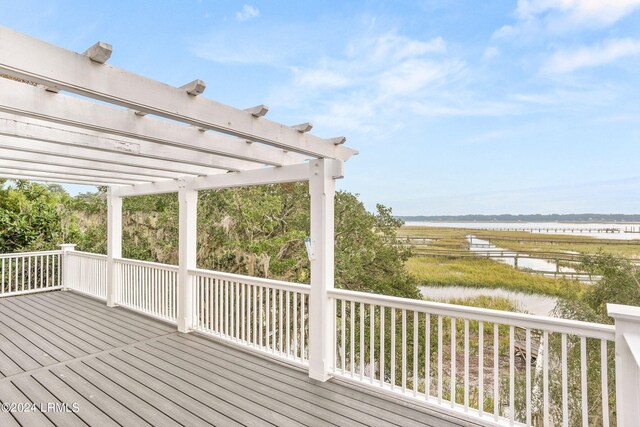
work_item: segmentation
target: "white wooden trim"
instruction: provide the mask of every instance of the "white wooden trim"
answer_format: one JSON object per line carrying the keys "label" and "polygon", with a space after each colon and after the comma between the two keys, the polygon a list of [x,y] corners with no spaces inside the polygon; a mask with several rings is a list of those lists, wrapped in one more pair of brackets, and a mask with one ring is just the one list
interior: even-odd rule
{"label": "white wooden trim", "polygon": [[15,137],[5,136],[0,139],[0,148],[30,153],[61,157],[69,159],[76,159],[92,161],[98,161],[109,164],[122,165],[167,171],[187,175],[226,173],[226,170],[212,168],[196,165],[191,165],[175,161],[160,159],[152,159],[144,157],[138,157],[122,153],[106,152],[78,146],[69,147],[71,146],[58,145],[32,139],[27,140]]}
{"label": "white wooden trim", "polygon": [[189,269],[194,269],[196,266],[197,244],[197,209],[198,193],[194,190],[188,189],[184,181],[180,181],[178,194],[179,204],[179,259],[177,307],[177,323],[179,332],[188,333],[192,329],[193,315],[193,283],[189,274]]}
{"label": "white wooden trim", "polygon": [[228,170],[242,170],[260,167],[260,163],[250,162],[202,152],[146,141],[101,134],[93,131],[72,128],[67,126],[45,122],[34,119],[23,118],[5,113],[0,115],[0,135],[29,139],[33,139],[59,145],[84,148],[107,152],[111,154],[127,155],[137,158],[142,157],[179,162],[191,165],[196,165]]}
{"label": "white wooden trim", "polygon": [[[230,188],[235,187],[270,184],[305,181],[309,179],[309,167],[307,163],[285,166],[281,167],[266,167],[259,169],[221,174],[210,176],[201,176],[184,180],[188,189],[196,190]],[[113,190],[122,197],[141,195],[177,192],[180,184],[180,180],[170,180],[151,183],[139,184],[120,187]]]}
{"label": "white wooden trim", "polygon": [[24,173],[28,174],[46,172],[56,173],[71,177],[77,176],[81,178],[98,179],[106,179],[113,178],[125,180],[130,183],[149,182],[156,180],[162,180],[167,178],[157,177],[154,179],[137,175],[126,174],[114,172],[106,172],[78,167],[74,167],[54,165],[50,165],[32,164],[27,162],[4,159],[1,155],[1,169],[6,172],[15,171],[15,173]]}
{"label": "white wooden trim", "polygon": [[54,95],[39,88],[6,79],[0,79],[0,92],[4,94],[0,101],[0,109],[8,114],[13,114],[74,127],[77,130],[83,129],[162,144],[190,149],[201,152],[226,156],[233,158],[278,166],[303,162],[308,156],[260,144],[248,144],[246,140],[211,132],[200,132],[194,127],[149,116],[141,117],[131,111],[63,94]]}
{"label": "white wooden trim", "polygon": [[118,184],[110,181],[90,180],[85,180],[77,178],[49,177],[43,177],[31,175],[21,174],[12,174],[0,173],[0,177],[2,178],[14,180],[27,180],[40,182],[53,183],[64,183],[85,185],[100,186],[105,186],[124,185],[122,184]]}
{"label": "white wooden trim", "polygon": [[334,358],[333,349],[336,328],[335,321],[335,307],[327,292],[334,288],[334,218],[335,180],[334,176],[335,168],[332,160],[326,159],[320,159],[309,162],[310,174],[309,180],[311,232],[311,285],[309,303],[309,377],[321,381],[328,380],[333,369]]}
{"label": "white wooden trim", "polygon": [[263,118],[256,118],[249,112],[231,107],[199,96],[190,96],[183,89],[170,86],[107,64],[99,64],[80,54],[55,46],[5,27],[0,27],[0,69],[11,75],[74,93],[205,128],[294,151],[316,156],[347,160],[355,151],[307,133],[301,133],[290,127]]}
{"label": "white wooden trim", "polygon": [[118,298],[118,291],[117,286],[118,280],[115,259],[122,258],[122,198],[114,194],[113,188],[109,188],[107,195],[108,214],[107,239],[107,274],[106,299],[108,307],[114,307]]}
{"label": "white wooden trim", "polygon": [[78,159],[72,159],[54,155],[38,154],[16,150],[0,148],[0,158],[4,161],[13,161],[16,165],[21,164],[20,167],[26,169],[28,165],[42,165],[42,167],[61,167],[82,169],[87,171],[108,172],[119,174],[124,174],[137,177],[149,177],[148,181],[153,181],[165,179],[173,179],[186,176],[182,174],[126,165],[107,164],[102,162]]}

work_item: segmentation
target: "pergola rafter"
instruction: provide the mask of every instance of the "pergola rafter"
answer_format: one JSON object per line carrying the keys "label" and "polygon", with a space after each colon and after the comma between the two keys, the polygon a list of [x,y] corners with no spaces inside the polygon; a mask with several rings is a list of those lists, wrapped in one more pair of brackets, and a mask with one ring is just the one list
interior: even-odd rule
{"label": "pergola rafter", "polygon": [[[179,264],[177,294],[177,322],[179,331],[190,332],[193,319],[193,284],[188,272],[196,268],[197,197],[199,190],[302,181],[309,182],[311,230],[310,242],[311,286],[309,299],[310,333],[309,352],[310,377],[323,381],[329,378],[333,356],[329,338],[335,318],[328,293],[333,287],[334,239],[333,227],[335,180],[343,177],[343,162],[358,152],[344,146],[345,137],[321,138],[310,133],[313,127],[310,122],[289,126],[265,119],[269,107],[260,105],[242,110],[203,97],[206,83],[198,79],[179,87],[174,87],[107,64],[114,49],[107,43],[97,42],[81,55],[0,26],[0,73],[10,78],[0,80],[0,177],[108,186],[107,279],[107,305],[116,305],[116,259],[122,258],[122,197],[150,194],[177,192],[179,203]],[[89,100],[63,93],[81,95]]]}
{"label": "pergola rafter", "polygon": [[45,91],[40,88],[5,79],[0,79],[0,93],[4,93],[0,100],[0,111],[16,115],[25,115],[42,120],[99,132],[189,149],[205,153],[217,154],[237,159],[254,161],[265,164],[277,166],[303,162],[308,156],[275,148],[261,144],[249,144],[246,140],[211,132],[201,132],[197,128],[149,116],[140,117],[133,111],[106,105],[62,94],[56,94]]}

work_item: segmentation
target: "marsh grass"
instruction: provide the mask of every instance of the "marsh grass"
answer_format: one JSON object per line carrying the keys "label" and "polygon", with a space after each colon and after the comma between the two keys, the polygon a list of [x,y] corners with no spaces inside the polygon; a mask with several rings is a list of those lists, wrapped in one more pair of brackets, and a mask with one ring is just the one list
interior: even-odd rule
{"label": "marsh grass", "polygon": [[488,259],[459,259],[439,257],[421,257],[417,256],[409,259],[405,265],[408,271],[419,279],[420,284],[427,286],[462,286],[480,288],[497,288],[534,294],[542,294],[560,297],[569,297],[584,289],[584,285],[576,281],[565,279],[556,279],[534,275]]}

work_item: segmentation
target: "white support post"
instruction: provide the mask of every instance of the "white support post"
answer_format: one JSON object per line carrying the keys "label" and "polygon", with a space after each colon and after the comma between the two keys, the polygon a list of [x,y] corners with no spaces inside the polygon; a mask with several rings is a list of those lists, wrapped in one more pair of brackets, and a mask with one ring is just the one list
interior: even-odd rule
{"label": "white support post", "polygon": [[107,192],[108,215],[107,236],[107,275],[106,290],[107,306],[114,307],[116,304],[118,292],[118,279],[116,265],[114,259],[122,257],[122,197],[118,196],[110,186]]}
{"label": "white support post", "polygon": [[62,290],[69,290],[70,277],[69,252],[75,251],[75,244],[59,244],[62,252],[61,258],[62,257],[61,261],[62,273],[61,282]]}
{"label": "white support post", "polygon": [[617,420],[618,426],[627,426],[636,425],[640,417],[640,307],[611,304],[607,304],[608,315],[615,319],[615,365]]}
{"label": "white support post", "polygon": [[321,381],[325,381],[330,378],[334,357],[332,351],[335,338],[335,320],[334,305],[328,295],[328,291],[334,288],[334,214],[335,178],[341,175],[341,162],[327,159],[318,159],[310,162],[309,190],[310,194],[311,250],[310,256],[311,266],[311,281],[309,303],[309,374],[310,378]]}
{"label": "white support post", "polygon": [[198,195],[197,191],[187,188],[187,180],[181,180],[179,184],[178,196],[179,198],[179,260],[177,310],[177,320],[179,332],[187,333],[191,330],[193,319],[193,285],[188,270],[196,268],[197,236],[197,205]]}

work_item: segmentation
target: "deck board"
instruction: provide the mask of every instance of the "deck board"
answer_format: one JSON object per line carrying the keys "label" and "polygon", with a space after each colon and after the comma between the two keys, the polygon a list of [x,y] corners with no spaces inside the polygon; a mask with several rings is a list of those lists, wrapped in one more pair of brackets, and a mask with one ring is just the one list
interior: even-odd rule
{"label": "deck board", "polygon": [[122,308],[108,308],[103,302],[72,292],[55,291],[0,299],[0,402],[78,403],[80,412],[0,413],[0,425],[113,426],[185,425],[314,426],[330,425],[369,426],[440,426],[473,425],[455,416],[426,408],[417,404],[367,391],[337,380],[321,383],[310,379],[305,370],[196,334],[178,334],[174,326]]}

